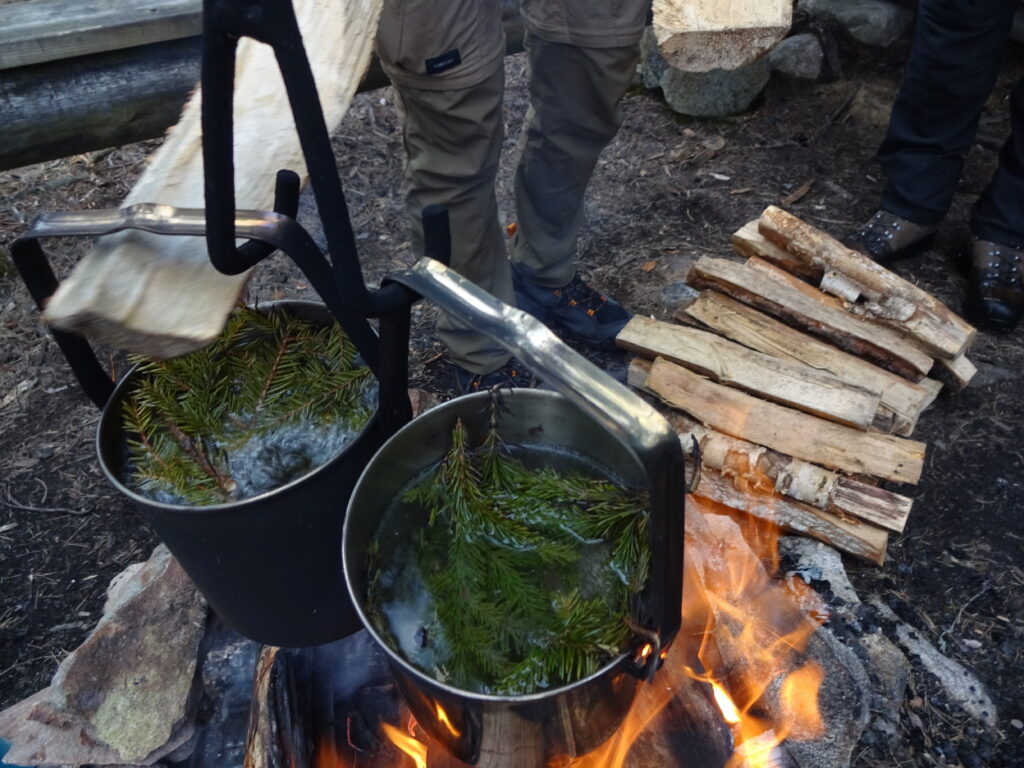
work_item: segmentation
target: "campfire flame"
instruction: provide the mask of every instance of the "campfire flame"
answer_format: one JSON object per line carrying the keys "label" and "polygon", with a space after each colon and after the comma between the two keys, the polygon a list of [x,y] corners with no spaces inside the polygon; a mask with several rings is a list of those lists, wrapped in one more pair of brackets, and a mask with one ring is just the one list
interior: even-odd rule
{"label": "campfire flame", "polygon": [[[682,633],[668,652],[661,652],[665,663],[654,682],[642,685],[629,715],[614,735],[597,750],[570,763],[572,768],[625,768],[633,742],[655,725],[658,715],[682,687],[697,681],[709,685],[722,717],[733,732],[735,751],[725,768],[771,768],[778,764],[776,748],[785,740],[813,740],[824,732],[817,697],[825,674],[819,665],[803,657],[808,641],[828,610],[802,581],[786,586],[771,578],[777,566],[777,528],[703,500],[690,498],[688,502]],[[383,723],[384,734],[420,768],[427,767],[427,744],[391,725]],[[436,707],[438,719],[455,738],[460,735],[439,703]],[[703,671],[691,668],[695,639],[700,639],[696,656]],[[317,768],[344,766],[340,759],[336,762],[317,762]],[[638,654],[644,659],[654,650],[648,646]],[[569,765],[568,761],[555,761],[559,767]]]}
{"label": "campfire flame", "polygon": [[427,745],[415,738],[402,732],[401,730],[387,723],[382,723],[382,727],[386,736],[403,752],[413,759],[416,768],[426,768],[427,764]]}

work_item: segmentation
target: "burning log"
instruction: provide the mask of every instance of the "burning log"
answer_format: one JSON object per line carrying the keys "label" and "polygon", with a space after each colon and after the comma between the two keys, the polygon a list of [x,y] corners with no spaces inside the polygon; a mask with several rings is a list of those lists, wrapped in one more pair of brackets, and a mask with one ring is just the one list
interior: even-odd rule
{"label": "burning log", "polygon": [[839,423],[867,430],[875,421],[880,402],[879,394],[845,382],[833,375],[798,362],[776,358],[747,348],[709,332],[662,322],[636,315],[615,339],[618,345],[649,358],[660,356],[691,369],[716,381]]}
{"label": "burning log", "polygon": [[740,264],[724,259],[704,257],[693,264],[688,281],[697,288],[715,289],[827,340],[839,347],[910,379],[916,379],[930,370],[933,360],[890,329],[849,313],[836,306],[830,306],[808,294],[815,289],[805,284],[800,288],[780,280],[765,280],[766,272],[750,264]]}
{"label": "burning log", "polygon": [[[737,439],[700,424],[682,413],[676,412],[667,416],[687,447],[690,434],[698,440],[703,463],[726,476],[739,491],[776,492],[842,517],[851,516],[896,532],[903,531],[913,503],[911,499],[853,478],[744,440]],[[629,369],[629,384],[642,391],[651,392],[645,383],[652,364],[645,360],[634,358]]]}
{"label": "burning log", "polygon": [[976,333],[975,329],[929,294],[861,254],[846,247],[830,236],[772,205],[764,211],[758,223],[759,231],[764,237],[811,266],[827,273],[833,271],[845,278],[842,290],[836,290],[835,280],[822,285],[824,290],[831,290],[852,303],[862,296],[865,302],[852,305],[851,310],[876,319],[910,336],[932,355],[944,359],[953,359],[963,354],[969,347]]}
{"label": "burning log", "polygon": [[935,399],[938,389],[916,384],[822,341],[810,335],[796,330],[746,305],[716,291],[705,291],[692,303],[679,311],[675,317],[684,321],[694,321],[748,347],[784,360],[800,362],[867,390],[880,393],[881,409],[872,426],[904,437],[911,434],[921,413]]}
{"label": "burning log", "polygon": [[718,384],[663,359],[656,359],[645,382],[649,389],[669,405],[687,412],[700,421],[726,434],[771,448],[793,457],[850,473],[862,473],[900,482],[917,483],[922,470],[925,444],[899,437],[862,432],[762,400]]}
{"label": "burning log", "polygon": [[818,508],[789,499],[777,494],[750,493],[738,490],[729,479],[715,470],[706,467],[701,470],[700,483],[695,495],[747,513],[754,517],[774,524],[786,530],[815,538],[844,551],[880,565],[884,563],[889,534],[876,526],[851,522]]}
{"label": "burning log", "polygon": [[[102,238],[51,298],[44,317],[57,328],[86,333],[114,346],[160,358],[182,354],[206,345],[219,334],[247,279],[247,275],[223,276],[209,263],[204,240],[190,237],[169,238],[131,230]],[[266,210],[273,207],[273,175],[281,168],[304,169],[303,157],[292,121],[281,119],[291,111],[271,49],[247,38],[239,44],[236,75],[235,141],[237,208]],[[328,128],[338,125],[369,62],[381,0],[299,0],[294,8],[317,83]],[[124,204],[150,202],[193,208],[204,206],[200,121],[200,92],[187,103],[181,121],[155,155]]]}

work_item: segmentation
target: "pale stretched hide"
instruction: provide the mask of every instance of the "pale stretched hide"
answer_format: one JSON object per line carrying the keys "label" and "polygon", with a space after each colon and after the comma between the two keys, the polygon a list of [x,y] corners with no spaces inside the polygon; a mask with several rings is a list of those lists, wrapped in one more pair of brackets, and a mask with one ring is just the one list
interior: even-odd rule
{"label": "pale stretched hide", "polygon": [[[209,264],[204,238],[159,236],[132,230],[101,238],[49,301],[44,318],[57,328],[79,332],[122,349],[158,357],[176,356],[200,348],[218,336],[249,275],[224,276]],[[305,166],[280,73],[270,48],[245,38],[238,48],[234,117],[237,208],[271,210],[276,170],[287,168],[305,174]],[[382,0],[295,0],[295,12],[318,87],[329,131],[339,125],[369,64]],[[199,91],[187,103],[181,117],[123,204],[149,202],[192,208],[204,207]]]}
{"label": "pale stretched hide", "polygon": [[705,72],[716,69],[735,69],[754,61],[766,53],[789,32],[792,21],[792,0],[653,0],[653,31],[663,58],[674,69],[690,72]]}

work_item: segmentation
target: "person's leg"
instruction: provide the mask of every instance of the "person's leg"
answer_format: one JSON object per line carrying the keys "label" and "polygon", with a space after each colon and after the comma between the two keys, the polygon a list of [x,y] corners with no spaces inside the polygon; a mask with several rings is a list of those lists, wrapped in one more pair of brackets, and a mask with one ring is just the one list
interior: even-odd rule
{"label": "person's leg", "polygon": [[1010,97],[1011,134],[1002,148],[999,165],[990,183],[983,192],[974,208],[971,225],[973,233],[981,239],[1024,249],[1024,78],[1014,88]]}
{"label": "person's leg", "polygon": [[995,83],[1017,0],[920,0],[913,47],[891,117],[888,133],[879,151],[879,159],[888,179],[881,206],[886,211],[920,225],[938,225],[950,206],[961,172],[963,156],[973,141],[981,111]]}
{"label": "person's leg", "polygon": [[[502,141],[503,57],[504,47],[499,4],[490,0],[455,0],[442,4],[421,0],[386,3],[376,46],[382,64],[394,83],[402,118],[403,141],[406,154],[403,185],[414,254],[423,255],[422,209],[431,204],[448,208],[452,238],[452,268],[503,301],[514,302],[504,236],[498,222],[494,185]],[[437,322],[438,335],[448,348],[451,360],[463,370],[480,374],[498,369],[510,359],[507,352],[487,337],[443,314]]]}
{"label": "person's leg", "polygon": [[512,259],[516,268],[543,286],[556,287],[567,284],[575,274],[576,241],[584,218],[584,193],[602,150],[615,136],[623,118],[619,103],[632,82],[639,56],[638,44],[621,47],[595,48],[547,41],[528,33],[527,43],[530,71],[530,107],[527,118],[526,139],[515,177],[515,191],[518,228],[512,243]]}
{"label": "person's leg", "polygon": [[973,211],[971,226],[973,237],[969,259],[970,278],[964,310],[971,321],[983,328],[1006,332],[1016,328],[1024,315],[1024,79],[1012,91],[1010,101],[1011,133],[1000,154],[1000,163],[993,178],[978,200]]}

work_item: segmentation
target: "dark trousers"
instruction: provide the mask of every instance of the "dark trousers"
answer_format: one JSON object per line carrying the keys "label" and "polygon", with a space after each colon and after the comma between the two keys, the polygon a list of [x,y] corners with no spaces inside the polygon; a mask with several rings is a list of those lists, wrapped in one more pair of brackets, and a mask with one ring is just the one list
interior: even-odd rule
{"label": "dark trousers", "polygon": [[[1021,6],[1019,0],[920,0],[913,47],[879,157],[888,181],[882,200],[882,208],[919,224],[938,224],[950,207],[961,172],[963,157],[973,141],[983,107],[994,86],[1015,10]],[[1015,246],[1024,246],[1024,80],[1014,87],[1010,101],[1011,135],[1001,151],[999,168],[975,205],[971,225],[973,233],[982,239]]]}

